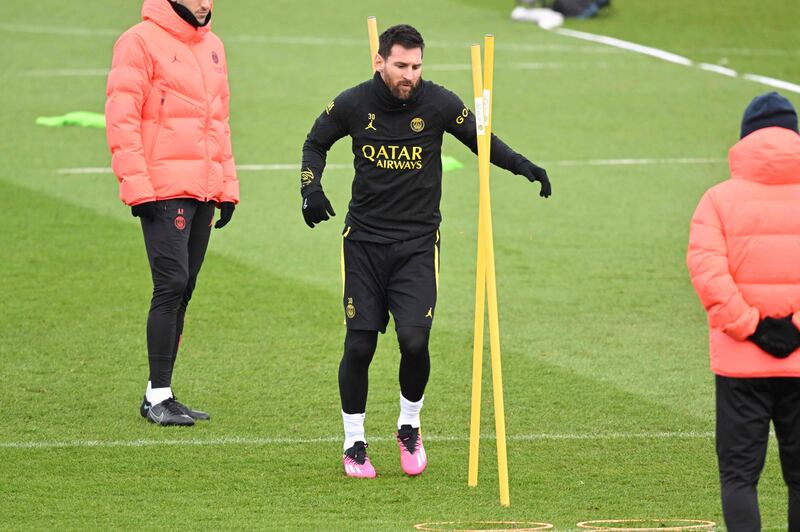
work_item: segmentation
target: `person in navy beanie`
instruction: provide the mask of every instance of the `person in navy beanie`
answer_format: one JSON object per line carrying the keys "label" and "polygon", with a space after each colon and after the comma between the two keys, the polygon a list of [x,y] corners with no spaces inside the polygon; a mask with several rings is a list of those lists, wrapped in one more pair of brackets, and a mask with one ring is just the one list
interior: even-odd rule
{"label": "person in navy beanie", "polygon": [[776,92],[772,91],[754,98],[745,110],[742,121],[740,139],[757,130],[767,127],[781,127],[798,132],[798,117],[796,111],[790,101]]}
{"label": "person in navy beanie", "polygon": [[729,151],[730,178],[713,186],[702,196],[691,222],[687,262],[695,290],[708,314],[710,367],[715,376],[716,425],[715,438],[723,515],[728,532],[760,532],[762,527],[757,488],[765,463],[771,425],[775,433],[783,476],[788,492],[787,531],[800,532],[800,277],[796,274],[800,259],[800,138],[797,113],[789,100],[773,91],[755,98],[748,104],[741,121],[741,138]]}

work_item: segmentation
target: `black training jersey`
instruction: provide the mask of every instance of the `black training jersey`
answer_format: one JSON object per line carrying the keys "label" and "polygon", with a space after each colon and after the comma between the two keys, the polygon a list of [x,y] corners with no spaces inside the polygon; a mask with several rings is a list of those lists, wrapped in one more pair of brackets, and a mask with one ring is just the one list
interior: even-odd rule
{"label": "black training jersey", "polygon": [[[442,175],[441,150],[443,134],[447,131],[477,154],[476,124],[474,115],[454,93],[439,85],[423,80],[408,100],[400,100],[393,96],[377,72],[372,79],[345,91],[328,104],[315,122],[304,143],[301,176],[301,192],[304,197],[322,189],[321,180],[328,151],[335,142],[346,135],[351,136],[355,173],[349,210],[345,222],[360,239],[380,241],[407,240],[436,230],[441,222],[440,204]],[[491,163],[515,173],[526,159],[492,136]]]}

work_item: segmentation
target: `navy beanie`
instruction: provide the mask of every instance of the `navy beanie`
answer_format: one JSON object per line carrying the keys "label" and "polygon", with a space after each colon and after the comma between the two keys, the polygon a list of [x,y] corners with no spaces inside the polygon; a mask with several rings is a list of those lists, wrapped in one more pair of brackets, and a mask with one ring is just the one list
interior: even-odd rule
{"label": "navy beanie", "polygon": [[781,127],[798,132],[798,119],[796,111],[788,99],[773,91],[754,98],[745,110],[742,121],[740,139],[757,130],[768,127]]}

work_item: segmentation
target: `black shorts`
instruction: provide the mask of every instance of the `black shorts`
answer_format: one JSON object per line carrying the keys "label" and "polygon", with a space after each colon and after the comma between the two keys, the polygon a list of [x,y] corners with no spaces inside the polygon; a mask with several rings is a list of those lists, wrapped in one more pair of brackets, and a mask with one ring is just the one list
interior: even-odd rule
{"label": "black shorts", "polygon": [[347,329],[385,332],[391,310],[396,327],[411,326],[431,328],[434,316],[437,296],[439,268],[439,231],[410,240],[385,244],[349,239],[345,230],[342,249],[343,304]]}

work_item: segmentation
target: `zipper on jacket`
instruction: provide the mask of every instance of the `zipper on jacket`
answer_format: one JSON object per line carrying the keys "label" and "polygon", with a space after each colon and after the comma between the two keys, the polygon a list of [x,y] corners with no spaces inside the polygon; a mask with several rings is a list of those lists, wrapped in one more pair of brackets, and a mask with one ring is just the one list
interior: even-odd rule
{"label": "zipper on jacket", "polygon": [[[198,65],[200,71],[203,88],[203,92],[205,107],[204,145],[205,151],[206,184],[203,196],[205,202],[208,202],[210,198],[208,198],[210,170],[209,172],[210,162],[208,144],[209,117],[210,113],[209,97],[203,68],[200,59],[197,54],[196,47],[200,44],[196,44],[190,46],[192,52]],[[202,44],[203,40],[199,42]]]}
{"label": "zipper on jacket", "polygon": [[148,156],[152,161],[154,151],[161,128],[162,127],[164,110],[165,105],[166,93],[162,91],[161,96],[159,110],[157,117],[156,127],[150,144],[150,148]]}

